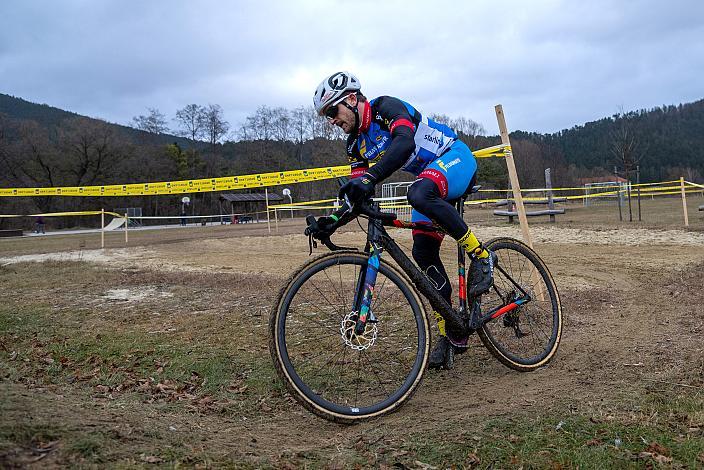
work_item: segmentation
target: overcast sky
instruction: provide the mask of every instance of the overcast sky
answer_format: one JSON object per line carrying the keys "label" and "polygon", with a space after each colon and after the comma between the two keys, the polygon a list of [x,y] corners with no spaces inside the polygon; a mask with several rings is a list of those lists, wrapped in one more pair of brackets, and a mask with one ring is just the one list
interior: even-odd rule
{"label": "overcast sky", "polygon": [[621,0],[445,1],[323,0],[289,1],[0,0],[0,92],[125,125],[152,106],[172,119],[176,110],[190,103],[221,105],[233,129],[260,106],[292,108],[310,105],[314,89],[325,76],[339,70],[351,70],[361,80],[363,92],[370,98],[386,94],[404,99],[426,114],[437,113],[470,118],[481,123],[491,135],[498,133],[493,105],[502,103],[510,130],[553,132],[628,110],[689,102],[704,98],[704,3],[700,0],[635,1]]}

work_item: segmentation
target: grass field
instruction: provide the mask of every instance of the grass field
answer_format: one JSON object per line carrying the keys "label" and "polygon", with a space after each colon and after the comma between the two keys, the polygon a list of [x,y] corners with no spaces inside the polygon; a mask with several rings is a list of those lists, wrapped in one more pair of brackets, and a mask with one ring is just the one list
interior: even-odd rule
{"label": "grass field", "polygon": [[[680,199],[643,201],[643,222],[619,222],[615,206],[570,206],[557,224],[531,219],[536,248],[550,268],[561,293],[566,320],[562,345],[549,367],[527,374],[510,371],[491,357],[476,338],[452,371],[429,371],[415,396],[395,414],[353,426],[332,424],[311,415],[288,396],[275,373],[267,347],[267,318],[276,293],[287,276],[309,257],[301,219],[281,221],[278,232],[269,236],[265,224],[201,227],[131,233],[128,247],[119,233],[109,234],[107,250],[99,250],[99,234],[64,235],[0,241],[0,467],[179,467],[376,468],[704,468],[704,288],[704,213],[695,209],[701,199],[690,198],[690,229],[684,231]],[[466,217],[482,239],[506,235],[520,237],[518,227],[496,219],[488,208],[472,208]],[[365,235],[351,224],[333,239],[342,244],[361,246]],[[455,250],[446,242],[443,255],[451,272]],[[409,233],[396,232],[399,242],[410,248]]]}

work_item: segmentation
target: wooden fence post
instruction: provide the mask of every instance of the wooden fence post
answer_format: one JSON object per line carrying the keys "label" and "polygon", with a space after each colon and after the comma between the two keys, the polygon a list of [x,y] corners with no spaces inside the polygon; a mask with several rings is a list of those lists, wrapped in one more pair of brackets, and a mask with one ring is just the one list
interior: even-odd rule
{"label": "wooden fence post", "polygon": [[[547,193],[548,209],[553,210],[555,206],[554,204],[552,187],[551,176],[551,169],[546,167],[545,172],[545,178]],[[551,223],[555,223],[556,219],[555,215],[552,212],[549,216]]]}
{"label": "wooden fence post", "polygon": [[[520,186],[513,158],[512,151],[506,149],[505,154],[505,158],[507,166],[515,203],[523,238],[528,246],[533,247],[532,240],[529,229],[528,222],[524,205],[520,190]],[[501,136],[502,144],[510,146],[510,142],[502,106],[500,104],[495,106],[495,110]]]}
{"label": "wooden fence post", "polygon": [[689,226],[687,209],[686,194],[685,190],[684,177],[680,177],[681,191],[682,201],[683,207],[684,219],[685,227]]}

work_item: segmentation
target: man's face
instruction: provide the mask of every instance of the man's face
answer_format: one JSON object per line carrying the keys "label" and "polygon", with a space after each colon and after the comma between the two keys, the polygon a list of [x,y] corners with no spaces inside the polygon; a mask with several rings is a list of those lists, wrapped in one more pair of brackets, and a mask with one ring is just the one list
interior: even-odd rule
{"label": "man's face", "polygon": [[[355,113],[351,110],[341,102],[336,105],[337,113],[333,119],[327,118],[331,124],[336,125],[342,129],[346,134],[350,134],[354,130],[355,122]],[[357,102],[356,97],[354,95],[345,99],[351,106],[356,106]]]}

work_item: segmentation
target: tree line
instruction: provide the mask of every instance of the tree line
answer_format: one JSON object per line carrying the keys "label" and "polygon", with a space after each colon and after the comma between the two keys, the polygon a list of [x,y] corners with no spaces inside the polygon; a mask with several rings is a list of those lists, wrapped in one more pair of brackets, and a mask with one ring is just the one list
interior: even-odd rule
{"label": "tree line", "polygon": [[[343,133],[315,113],[312,107],[290,109],[261,106],[239,123],[231,126],[220,106],[190,104],[180,108],[170,120],[156,108],[147,108],[147,114],[135,116],[130,127],[93,119],[0,94],[0,187],[41,187],[97,185],[204,178],[346,164]],[[704,162],[701,152],[704,126],[704,100],[695,103],[646,111],[623,113],[554,134],[545,135],[518,131],[511,134],[519,177],[523,187],[543,187],[545,168],[552,167],[553,185],[570,186],[580,184],[584,178],[612,174],[614,169],[632,174],[638,166],[643,181],[685,176],[692,181],[701,181]],[[125,207],[142,207],[144,215],[178,215],[181,196],[164,195],[122,198],[72,198],[66,197],[0,198],[0,213],[26,213]],[[472,150],[500,144],[499,136],[487,136],[482,125],[468,118],[433,115],[433,119],[452,126]],[[484,188],[507,188],[508,180],[505,164],[501,159],[480,159],[478,179]],[[297,201],[325,198],[337,193],[337,184],[334,180],[299,184],[291,188]],[[220,213],[218,194],[192,195],[192,211],[197,214]],[[412,175],[397,171],[391,181],[412,180]],[[61,219],[59,224],[76,225],[80,220]],[[0,224],[18,223],[0,219]]]}

